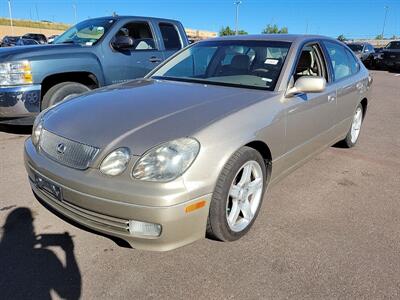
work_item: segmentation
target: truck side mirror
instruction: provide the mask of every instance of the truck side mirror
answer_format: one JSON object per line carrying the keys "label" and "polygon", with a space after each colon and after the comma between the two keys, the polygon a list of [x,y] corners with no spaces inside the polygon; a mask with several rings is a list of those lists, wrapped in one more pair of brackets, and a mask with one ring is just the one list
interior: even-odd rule
{"label": "truck side mirror", "polygon": [[114,38],[114,39],[111,43],[112,47],[117,50],[127,50],[133,47],[134,43],[133,39],[131,37],[127,36],[118,36]]}

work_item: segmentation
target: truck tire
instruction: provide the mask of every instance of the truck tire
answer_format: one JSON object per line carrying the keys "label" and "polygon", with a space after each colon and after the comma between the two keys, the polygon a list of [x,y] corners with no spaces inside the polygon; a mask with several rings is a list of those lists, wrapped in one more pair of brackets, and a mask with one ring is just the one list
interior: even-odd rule
{"label": "truck tire", "polygon": [[81,94],[87,92],[91,90],[90,88],[82,84],[75,82],[64,82],[55,85],[49,89],[43,97],[41,108],[42,110],[52,106],[59,102],[67,99],[70,97]]}

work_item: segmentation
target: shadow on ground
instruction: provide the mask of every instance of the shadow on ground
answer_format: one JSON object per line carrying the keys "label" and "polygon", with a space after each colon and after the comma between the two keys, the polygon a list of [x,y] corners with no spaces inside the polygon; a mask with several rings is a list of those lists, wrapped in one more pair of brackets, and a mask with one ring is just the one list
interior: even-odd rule
{"label": "shadow on ground", "polygon": [[[51,289],[64,299],[79,299],[81,292],[81,274],[74,255],[74,245],[71,237],[67,232],[62,234],[50,234],[36,235],[33,223],[33,218],[30,209],[22,207],[17,208],[10,212],[3,227],[2,238],[0,242],[0,288],[1,294],[0,298],[5,299],[51,299]],[[59,247],[65,252],[65,264],[63,264],[54,252],[47,247]]]}
{"label": "shadow on ground", "polygon": [[0,131],[8,133],[17,134],[31,134],[32,130],[32,126],[11,125],[0,124]]}

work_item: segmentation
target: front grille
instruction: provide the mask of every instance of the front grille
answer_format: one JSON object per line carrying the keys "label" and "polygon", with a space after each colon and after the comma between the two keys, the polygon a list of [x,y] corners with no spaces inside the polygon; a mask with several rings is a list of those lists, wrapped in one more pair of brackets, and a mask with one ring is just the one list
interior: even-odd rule
{"label": "front grille", "polygon": [[74,141],[64,138],[44,129],[40,138],[40,149],[52,159],[59,163],[69,167],[82,170],[87,169],[91,161],[92,161],[99,151],[99,149],[95,147],[87,145]]}
{"label": "front grille", "polygon": [[388,60],[398,60],[400,59],[400,55],[399,53],[385,52],[384,54],[384,58]]}

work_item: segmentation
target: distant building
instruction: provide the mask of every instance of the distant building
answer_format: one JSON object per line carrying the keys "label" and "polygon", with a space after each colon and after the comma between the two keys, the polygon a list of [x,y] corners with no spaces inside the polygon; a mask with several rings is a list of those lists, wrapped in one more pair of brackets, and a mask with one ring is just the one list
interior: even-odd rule
{"label": "distant building", "polygon": [[185,30],[189,40],[192,42],[196,42],[197,41],[206,39],[213,38],[217,37],[217,32],[208,31],[193,29],[186,28]]}

